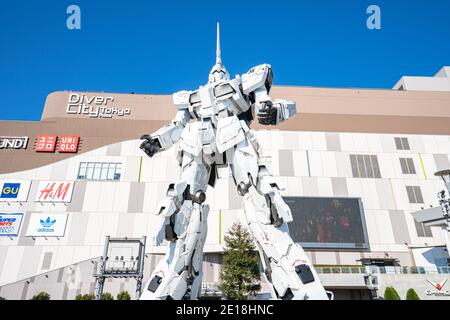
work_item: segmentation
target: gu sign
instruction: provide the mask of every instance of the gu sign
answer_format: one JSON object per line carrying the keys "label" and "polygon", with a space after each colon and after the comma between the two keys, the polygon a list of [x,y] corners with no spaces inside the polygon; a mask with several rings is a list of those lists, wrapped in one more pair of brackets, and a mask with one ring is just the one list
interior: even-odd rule
{"label": "gu sign", "polygon": [[68,214],[64,213],[50,214],[32,213],[30,219],[29,224],[26,235],[36,237],[63,237],[65,233],[66,226]]}
{"label": "gu sign", "polygon": [[35,199],[36,202],[71,202],[72,198],[73,190],[74,186],[74,182],[70,181],[71,182],[63,181],[41,181],[40,180]]}
{"label": "gu sign", "polygon": [[108,96],[89,96],[85,94],[70,93],[66,110],[66,114],[76,114],[85,115],[91,118],[112,118],[113,116],[117,116],[121,117],[126,115],[130,115],[131,111],[129,108],[124,108],[116,106],[111,106],[112,103],[114,103],[114,97]]}
{"label": "gu sign", "polygon": [[23,202],[27,201],[29,190],[31,185],[31,181],[19,180],[8,180],[6,181],[0,181],[0,202]]}
{"label": "gu sign", "polygon": [[0,149],[26,149],[27,147],[28,142],[29,138],[27,137],[11,137],[1,136],[0,139]]}

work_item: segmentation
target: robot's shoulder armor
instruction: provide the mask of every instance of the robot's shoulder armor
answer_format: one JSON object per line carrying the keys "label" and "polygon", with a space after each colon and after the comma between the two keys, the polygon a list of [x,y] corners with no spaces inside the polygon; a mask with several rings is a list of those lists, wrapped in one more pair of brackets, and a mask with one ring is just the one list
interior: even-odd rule
{"label": "robot's shoulder armor", "polygon": [[173,94],[173,102],[176,108],[179,110],[189,109],[190,101],[189,103],[191,94],[194,92],[190,91],[180,91]]}
{"label": "robot's shoulder armor", "polygon": [[248,94],[254,91],[258,88],[265,86],[268,94],[272,85],[273,75],[271,66],[268,64],[263,64],[255,67],[242,76],[242,86],[244,94]]}

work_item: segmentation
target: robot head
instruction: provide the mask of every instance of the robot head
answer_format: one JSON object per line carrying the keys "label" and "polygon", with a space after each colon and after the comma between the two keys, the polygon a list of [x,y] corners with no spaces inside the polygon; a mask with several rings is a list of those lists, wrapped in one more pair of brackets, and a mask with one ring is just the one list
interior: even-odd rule
{"label": "robot head", "polygon": [[228,72],[225,67],[222,63],[221,55],[220,42],[220,26],[218,22],[217,25],[217,35],[216,56],[216,63],[212,68],[209,75],[209,79],[208,83],[212,83],[223,80],[229,80],[230,77]]}

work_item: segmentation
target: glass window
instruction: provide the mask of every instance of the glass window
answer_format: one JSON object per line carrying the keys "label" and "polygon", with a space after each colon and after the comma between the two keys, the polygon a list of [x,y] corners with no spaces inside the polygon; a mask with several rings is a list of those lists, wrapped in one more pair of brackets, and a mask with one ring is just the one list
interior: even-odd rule
{"label": "glass window", "polygon": [[107,178],[108,168],[109,164],[107,163],[101,163],[101,171],[100,180],[106,180]]}
{"label": "glass window", "polygon": [[104,181],[108,180],[112,181],[116,181],[120,180],[121,176],[122,164],[120,163],[98,162],[80,162],[77,179],[80,180],[87,180]]}
{"label": "glass window", "polygon": [[410,146],[409,143],[408,138],[404,137],[394,137],[397,150],[410,150]]}
{"label": "glass window", "polygon": [[416,172],[413,160],[412,158],[400,158],[400,162],[401,168],[403,174],[416,174]]}
{"label": "glass window", "polygon": [[93,172],[94,163],[92,162],[88,162],[87,164],[86,175],[86,179],[88,180],[92,180]]}
{"label": "glass window", "polygon": [[119,181],[121,176],[121,172],[122,164],[121,163],[117,163],[116,165],[114,177],[114,180],[118,181],[118,179]]}
{"label": "glass window", "polygon": [[409,202],[413,204],[418,203],[424,203],[423,198],[420,187],[418,186],[406,186]]}
{"label": "glass window", "polygon": [[77,179],[80,180],[85,180],[86,178],[86,164],[87,166],[86,162],[81,162],[79,166],[78,174]]}
{"label": "glass window", "polygon": [[422,223],[420,223],[416,221],[414,221],[417,234],[418,237],[432,237],[432,233],[431,228],[432,227],[426,226]]}
{"label": "glass window", "polygon": [[101,163],[98,163],[98,162],[94,164],[94,168],[93,175],[92,179],[95,180],[100,180],[101,168]]}
{"label": "glass window", "polygon": [[107,177],[106,179],[109,180],[113,180],[114,178],[115,168],[116,164],[114,163],[109,163],[109,165]]}
{"label": "glass window", "polygon": [[352,169],[353,177],[362,178],[381,178],[381,175],[377,157],[376,155],[350,155],[350,160]]}

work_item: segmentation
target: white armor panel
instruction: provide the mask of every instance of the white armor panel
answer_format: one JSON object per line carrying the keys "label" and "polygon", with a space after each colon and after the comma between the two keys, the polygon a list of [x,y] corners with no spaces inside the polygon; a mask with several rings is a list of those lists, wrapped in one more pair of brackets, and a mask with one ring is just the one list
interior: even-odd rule
{"label": "white armor panel", "polygon": [[242,86],[244,94],[248,94],[265,85],[266,80],[269,75],[271,68],[270,64],[263,64],[253,68],[249,71],[246,74],[242,75]]}
{"label": "white armor panel", "polygon": [[245,139],[245,136],[239,120],[235,115],[230,117],[220,118],[218,121],[216,137],[216,146],[219,153],[222,153],[228,149],[234,146],[240,142]]}
{"label": "white armor panel", "polygon": [[183,90],[185,91],[180,91],[173,94],[172,99],[173,97],[173,102],[175,106],[178,110],[184,110],[189,108],[189,97],[191,93],[191,91],[189,91]]}
{"label": "white armor panel", "polygon": [[288,119],[292,117],[296,114],[296,103],[292,101],[288,101],[283,99],[277,99],[273,101],[273,106],[277,108],[278,112],[277,123]]}
{"label": "white armor panel", "polygon": [[182,133],[180,141],[180,145],[181,149],[195,156],[201,155],[200,154],[202,147],[201,137],[200,134],[202,126],[202,122],[198,121],[193,122],[189,122],[184,129]]}

